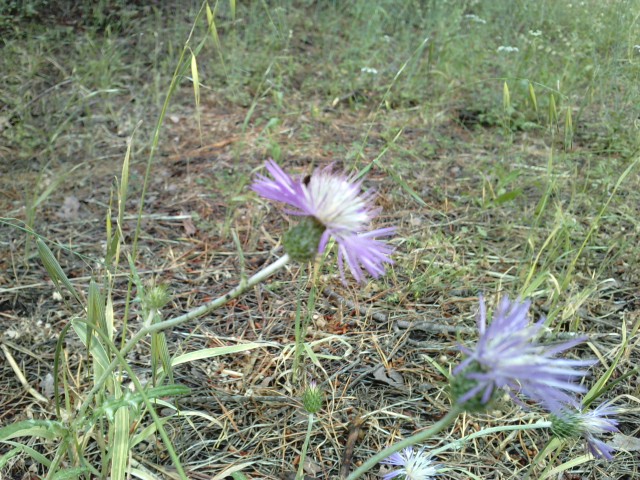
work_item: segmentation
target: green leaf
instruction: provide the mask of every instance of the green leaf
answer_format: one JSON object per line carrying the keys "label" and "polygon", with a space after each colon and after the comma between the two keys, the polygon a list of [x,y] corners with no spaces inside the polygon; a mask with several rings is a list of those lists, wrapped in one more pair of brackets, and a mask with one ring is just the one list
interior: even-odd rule
{"label": "green leaf", "polygon": [[80,304],[82,303],[78,294],[66,275],[50,249],[41,238],[37,238],[36,241],[37,249],[44,266],[55,285],[57,290],[62,294],[60,284],[64,285]]}
{"label": "green leaf", "polygon": [[44,438],[50,440],[63,437],[66,432],[65,428],[60,422],[47,420],[25,420],[0,428],[0,441],[4,441],[18,437],[31,437]]}
{"label": "green leaf", "polygon": [[76,467],[74,468],[65,468],[57,471],[51,478],[53,480],[69,480],[87,477],[89,476],[90,470],[86,468],[80,467]]}
{"label": "green leaf", "polygon": [[[133,393],[127,390],[123,395],[116,398],[112,396],[104,400],[100,407],[94,410],[93,417],[94,421],[105,416],[109,421],[115,421],[115,415],[119,408],[126,406],[137,408],[144,400],[140,393]],[[186,395],[190,393],[191,389],[183,385],[173,384],[175,385],[167,385],[151,388],[145,392],[149,400],[157,399],[163,397],[172,397]]]}
{"label": "green leaf", "polygon": [[520,196],[523,192],[521,188],[519,188],[512,190],[508,191],[500,195],[492,202],[496,205],[500,205],[513,200]]}
{"label": "green leaf", "polygon": [[112,456],[111,461],[111,480],[125,480],[126,468],[129,461],[129,443],[130,413],[128,407],[121,407],[116,412],[113,427],[113,441],[110,447]]}
{"label": "green leaf", "polygon": [[10,450],[6,453],[0,457],[0,470],[2,470],[9,461],[10,460],[14,457],[21,453],[22,453],[22,449],[18,447],[19,448],[14,448]]}
{"label": "green leaf", "polygon": [[101,341],[94,337],[94,341],[90,341],[87,326],[82,320],[78,319],[72,320],[72,325],[77,334],[86,347],[90,348],[89,353],[93,359],[96,376],[96,378],[99,378],[103,372],[107,369],[111,362],[110,362],[109,357]]}
{"label": "green leaf", "polygon": [[151,350],[152,372],[155,384],[155,378],[158,372],[158,366],[161,365],[163,371],[167,373],[169,378],[169,382],[173,384],[173,371],[171,365],[171,359],[166,339],[165,332],[155,332],[151,334]]}

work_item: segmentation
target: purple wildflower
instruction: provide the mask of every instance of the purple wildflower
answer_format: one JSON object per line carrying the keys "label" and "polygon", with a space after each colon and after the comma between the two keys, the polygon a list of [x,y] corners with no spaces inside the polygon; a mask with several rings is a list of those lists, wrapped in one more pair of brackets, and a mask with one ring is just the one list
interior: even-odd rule
{"label": "purple wildflower", "polygon": [[609,402],[604,402],[596,408],[592,410],[564,408],[552,413],[552,425],[551,429],[555,436],[560,438],[583,437],[586,441],[589,452],[596,458],[603,458],[608,460],[612,460],[615,449],[596,437],[598,435],[608,432],[618,432],[618,421],[607,417],[620,413],[620,410]]}
{"label": "purple wildflower", "polygon": [[506,296],[502,299],[490,325],[487,326],[485,302],[481,295],[479,315],[477,319],[480,337],[474,350],[464,347],[460,347],[466,358],[453,370],[456,377],[454,392],[459,394],[456,399],[461,405],[473,400],[468,405],[469,409],[479,402],[478,406],[485,405],[492,399],[496,389],[504,388],[512,392],[517,392],[548,407],[552,412],[558,410],[564,404],[577,405],[570,392],[584,392],[586,388],[573,382],[582,378],[587,372],[579,367],[591,366],[596,361],[588,360],[572,360],[555,358],[556,354],[560,353],[584,341],[584,336],[553,346],[538,344],[536,338],[543,327],[544,318],[533,324],[529,325],[528,312],[531,302],[527,301],[521,303],[517,300],[512,303]]}
{"label": "purple wildflower", "polygon": [[437,475],[441,467],[440,465],[434,465],[429,455],[424,452],[424,448],[414,453],[413,447],[407,447],[400,452],[396,452],[381,462],[381,464],[402,467],[391,471],[383,476],[383,480],[389,480],[398,476],[403,475],[405,480],[431,480]]}
{"label": "purple wildflower", "polygon": [[376,238],[392,235],[394,228],[384,228],[368,231],[370,222],[380,211],[372,206],[373,193],[361,191],[362,182],[343,174],[334,173],[331,166],[316,169],[308,179],[298,178],[294,179],[280,168],[273,160],[268,160],[265,165],[272,178],[260,174],[251,188],[265,198],[284,203],[293,208],[284,211],[289,214],[315,218],[324,228],[318,246],[318,253],[323,253],[330,238],[334,238],[338,245],[338,262],[343,282],[345,261],[357,281],[364,281],[362,267],[374,277],[380,276],[384,271],[384,263],[393,263],[389,256],[394,249]]}

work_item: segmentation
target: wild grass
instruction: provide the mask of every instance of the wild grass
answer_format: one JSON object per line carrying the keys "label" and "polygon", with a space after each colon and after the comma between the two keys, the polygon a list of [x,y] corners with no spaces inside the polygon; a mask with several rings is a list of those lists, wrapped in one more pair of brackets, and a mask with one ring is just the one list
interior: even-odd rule
{"label": "wild grass", "polygon": [[[34,0],[1,6],[0,151],[4,218],[0,227],[0,321],[3,325],[0,388],[6,395],[0,420],[0,470],[9,477],[30,473],[43,478],[226,478],[343,478],[382,448],[429,428],[449,412],[447,377],[460,358],[455,344],[473,340],[477,295],[483,292],[492,306],[502,294],[531,298],[553,337],[589,334],[588,348],[570,354],[601,360],[588,381],[590,396],[613,399],[623,407],[616,462],[594,461],[572,442],[559,443],[530,426],[543,414],[500,403],[486,416],[463,415],[449,430],[427,441],[447,469],[444,478],[549,478],[562,472],[590,478],[632,478],[637,474],[638,350],[638,124],[640,57],[639,1],[602,2],[302,1],[139,4],[109,0],[72,7]],[[292,264],[268,281],[254,275],[282,255],[280,240],[289,220],[246,188],[267,157],[303,175],[329,162],[365,177],[365,186],[377,190],[381,224],[397,226],[395,262],[383,277],[363,285],[341,285],[332,253],[308,270]],[[302,402],[312,376],[324,391],[323,408],[308,415]]]}

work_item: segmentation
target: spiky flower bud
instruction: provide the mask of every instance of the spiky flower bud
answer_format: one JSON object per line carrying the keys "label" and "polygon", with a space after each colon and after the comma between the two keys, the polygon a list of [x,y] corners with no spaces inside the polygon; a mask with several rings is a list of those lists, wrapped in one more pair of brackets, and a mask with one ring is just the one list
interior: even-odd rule
{"label": "spiky flower bud", "polygon": [[557,416],[553,414],[549,416],[552,423],[550,430],[554,436],[561,439],[576,438],[581,436],[582,430],[580,420],[578,416],[573,414],[566,414],[562,416]]}
{"label": "spiky flower bud", "polygon": [[171,300],[171,296],[166,285],[158,285],[152,287],[147,293],[145,300],[146,306],[149,310],[161,310]]}
{"label": "spiky flower bud", "polygon": [[317,413],[321,409],[323,402],[323,394],[318,387],[316,382],[312,380],[307,388],[304,392],[302,396],[302,400],[304,408],[308,413],[313,414]]}
{"label": "spiky flower bud", "polygon": [[317,253],[321,238],[326,228],[315,218],[307,216],[301,218],[300,222],[285,233],[283,240],[283,245],[286,252],[293,260],[300,262],[308,261],[313,259]]}

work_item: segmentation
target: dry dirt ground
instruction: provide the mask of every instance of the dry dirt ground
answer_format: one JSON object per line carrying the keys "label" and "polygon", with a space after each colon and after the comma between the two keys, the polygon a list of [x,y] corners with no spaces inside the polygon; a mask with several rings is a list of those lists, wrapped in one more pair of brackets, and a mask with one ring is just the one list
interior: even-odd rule
{"label": "dry dirt ground", "polygon": [[[384,446],[432,424],[449,409],[445,378],[432,361],[447,369],[458,361],[458,340],[474,338],[478,291],[484,291],[493,302],[495,288],[516,269],[526,233],[501,227],[513,212],[478,208],[485,179],[476,164],[497,153],[501,132],[477,130],[456,119],[456,112],[446,112],[440,123],[428,125],[399,118],[406,148],[417,153],[398,164],[386,156],[369,172],[365,185],[378,191],[377,201],[383,209],[377,225],[396,225],[396,263],[384,278],[362,287],[342,284],[334,266],[329,265],[319,278],[320,291],[306,336],[319,362],[306,358],[305,373],[318,379],[327,396],[312,433],[306,471],[310,478],[331,479]],[[241,134],[246,109],[206,101],[202,108],[202,138],[191,108],[169,114],[145,199],[139,255],[136,266],[143,281],[168,284],[173,299],[163,314],[166,319],[222,294],[237,284],[242,269],[230,231],[235,229],[244,251],[247,273],[251,274],[283,254],[278,240],[290,221],[278,208],[257,198],[247,187],[269,153],[267,143],[253,124]],[[166,425],[190,479],[212,478],[231,466],[247,463],[243,471],[251,478],[290,478],[298,463],[307,421],[300,401],[301,385],[291,383],[293,327],[299,292],[308,288],[295,264],[213,313],[168,332],[171,354],[258,340],[271,342],[272,347],[179,365],[174,380],[193,389],[180,403],[181,408],[205,412],[215,420],[183,418]],[[49,418],[54,412],[53,403],[37,401],[19,380],[17,369],[31,387],[47,398],[57,338],[71,316],[79,314],[60,300],[25,232],[0,224],[0,319],[2,368],[0,372],[0,426],[23,418]],[[120,175],[127,137],[114,135],[103,140],[102,158],[63,159],[50,163],[41,177],[39,162],[1,165],[0,206],[7,217],[25,219],[24,194],[68,175],[37,211],[35,230],[45,237],[75,287],[86,294],[91,275],[99,274],[105,239],[105,218],[115,177]],[[280,125],[276,136],[284,155],[281,163],[294,173],[309,173],[312,168],[335,162],[336,168],[349,167],[343,153],[368,135],[359,165],[372,161],[388,142],[387,130],[395,121],[393,112],[374,115],[364,110],[319,105],[320,114],[291,116]],[[516,478],[544,445],[548,437],[522,433],[481,437],[439,459],[455,469],[442,477],[449,478]],[[586,322],[599,351],[608,352],[621,342],[617,335],[622,318],[630,328],[638,321],[637,267],[624,259],[603,278],[616,278],[615,286],[605,284],[577,314]],[[535,415],[505,401],[488,415],[464,416],[429,445],[439,446],[487,426],[533,421]],[[631,453],[613,463],[589,462],[564,479],[636,478],[638,464]],[[64,342],[64,364],[79,399],[87,389],[86,354],[71,331]],[[147,152],[145,147],[134,148],[126,224],[125,253],[132,238]],[[164,479],[176,477],[160,439],[137,446],[132,458]],[[519,145],[517,138],[511,148],[533,168],[547,165],[548,145],[528,139]],[[38,478],[42,473],[22,457],[4,472],[5,478]],[[141,378],[149,378],[149,344],[143,343],[128,359]],[[127,281],[124,269],[113,295],[117,326],[122,324]],[[424,202],[420,206],[383,165],[390,164]],[[482,228],[487,236],[483,246],[466,240],[467,232]],[[621,421],[622,432],[634,437],[639,427],[632,417]],[[632,394],[637,376],[616,389],[615,394]],[[135,305],[128,322],[129,332],[139,327],[140,319]],[[416,274],[432,270],[434,278],[415,285]],[[637,364],[637,350],[624,357],[626,368]],[[582,444],[563,451],[563,456],[582,454]],[[35,443],[34,447],[49,455],[53,446]],[[535,315],[544,314],[544,305],[537,304]]]}

